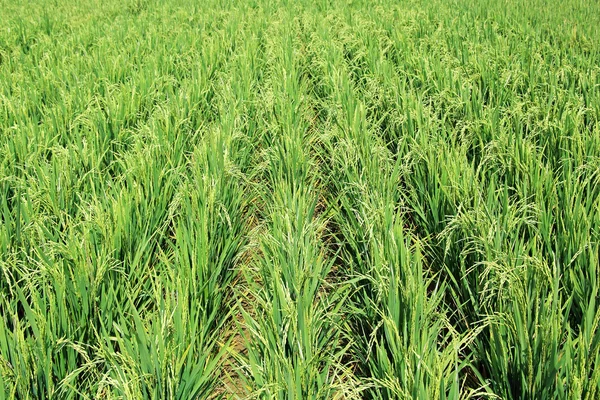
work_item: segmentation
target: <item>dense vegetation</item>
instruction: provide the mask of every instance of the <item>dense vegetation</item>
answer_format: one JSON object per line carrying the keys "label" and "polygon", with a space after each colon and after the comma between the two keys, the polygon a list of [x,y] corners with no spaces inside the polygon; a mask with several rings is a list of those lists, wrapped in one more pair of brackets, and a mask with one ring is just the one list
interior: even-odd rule
{"label": "dense vegetation", "polygon": [[600,393],[600,9],[597,1],[437,0],[381,1],[171,0],[0,1],[0,399],[151,399],[232,398],[289,399],[452,399],[468,397],[514,399],[599,399]]}

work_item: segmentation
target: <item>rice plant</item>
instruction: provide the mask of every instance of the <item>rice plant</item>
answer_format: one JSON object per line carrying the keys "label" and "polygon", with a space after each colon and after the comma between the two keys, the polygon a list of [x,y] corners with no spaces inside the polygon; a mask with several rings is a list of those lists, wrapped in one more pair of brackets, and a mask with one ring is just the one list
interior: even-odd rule
{"label": "rice plant", "polygon": [[468,1],[216,0],[35,2],[0,0],[0,399],[465,399],[600,399],[600,14],[594,1]]}

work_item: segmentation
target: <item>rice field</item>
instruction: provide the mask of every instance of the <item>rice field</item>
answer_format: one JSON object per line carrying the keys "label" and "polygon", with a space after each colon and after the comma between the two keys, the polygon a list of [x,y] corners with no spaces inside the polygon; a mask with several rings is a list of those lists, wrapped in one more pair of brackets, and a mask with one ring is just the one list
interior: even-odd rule
{"label": "rice field", "polygon": [[49,1],[0,0],[0,399],[28,399],[600,399],[600,6],[597,0],[405,0],[206,0]]}

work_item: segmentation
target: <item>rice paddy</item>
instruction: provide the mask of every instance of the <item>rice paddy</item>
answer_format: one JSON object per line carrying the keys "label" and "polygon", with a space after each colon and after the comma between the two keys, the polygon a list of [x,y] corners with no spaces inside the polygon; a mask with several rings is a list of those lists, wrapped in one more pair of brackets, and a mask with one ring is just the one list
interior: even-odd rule
{"label": "rice paddy", "polygon": [[600,8],[597,1],[385,0],[207,0],[50,1],[0,0],[0,399],[599,399],[600,391]]}

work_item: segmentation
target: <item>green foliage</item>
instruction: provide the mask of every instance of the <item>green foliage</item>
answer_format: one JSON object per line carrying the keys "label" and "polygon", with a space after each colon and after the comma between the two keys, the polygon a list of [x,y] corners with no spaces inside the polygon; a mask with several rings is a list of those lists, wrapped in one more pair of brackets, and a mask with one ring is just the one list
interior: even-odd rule
{"label": "green foliage", "polygon": [[72,399],[76,398],[171,399],[255,398],[266,399],[596,399],[600,397],[600,16],[593,1],[501,1],[314,1],[220,0],[33,2],[0,0],[0,261],[0,399]]}

